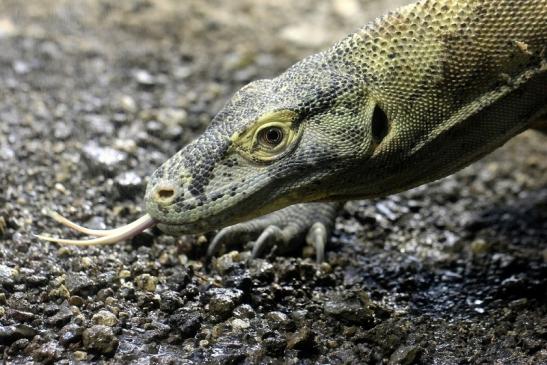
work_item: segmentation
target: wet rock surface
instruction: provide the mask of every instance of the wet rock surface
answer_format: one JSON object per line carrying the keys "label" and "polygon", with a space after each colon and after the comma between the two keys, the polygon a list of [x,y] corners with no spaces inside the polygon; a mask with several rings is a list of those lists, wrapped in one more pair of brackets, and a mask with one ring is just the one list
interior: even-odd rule
{"label": "wet rock surface", "polygon": [[324,47],[401,1],[330,0],[325,2],[283,0],[223,2],[183,1],[80,1],[76,3],[49,0],[37,2],[0,1],[0,285],[0,357],[8,363],[144,363],[311,363],[458,364],[462,363],[547,364],[547,165],[545,136],[528,131],[478,163],[446,179],[385,199],[348,203],[339,218],[323,266],[297,256],[248,261],[249,252],[229,252],[210,263],[203,257],[210,236],[167,237],[154,230],[113,247],[62,247],[37,240],[31,234],[41,232],[76,237],[43,214],[52,208],[77,221],[98,229],[123,225],[142,215],[142,193],[149,174],[168,157],[200,133],[230,95],[249,80],[272,77],[297,60]]}

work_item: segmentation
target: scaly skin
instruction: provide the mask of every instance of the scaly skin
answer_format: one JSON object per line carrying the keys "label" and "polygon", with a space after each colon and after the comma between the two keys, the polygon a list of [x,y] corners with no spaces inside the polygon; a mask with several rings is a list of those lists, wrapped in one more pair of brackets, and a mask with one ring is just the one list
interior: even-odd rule
{"label": "scaly skin", "polygon": [[[255,254],[274,242],[289,248],[313,226],[307,237],[321,250],[340,202],[351,199],[371,198],[396,193],[451,174],[490,152],[529,127],[547,112],[547,0],[424,0],[402,8],[365,26],[325,51],[302,60],[274,79],[256,81],[239,90],[218,114],[204,133],[164,163],[151,177],[145,197],[146,211],[164,232],[173,234],[209,231],[236,224],[221,231],[210,249],[213,254],[222,244],[241,236],[250,239],[259,238]],[[273,212],[257,221],[239,223]]]}
{"label": "scaly skin", "polygon": [[[490,152],[529,127],[547,109],[547,0],[430,0],[412,4],[373,22],[325,51],[302,60],[274,79],[256,81],[239,90],[216,117],[203,135],[174,155],[153,174],[146,192],[146,209],[164,231],[172,234],[214,230],[241,222],[299,203],[340,201],[376,197],[399,192],[453,173]],[[295,213],[301,206],[286,208],[255,230],[255,236],[270,225],[283,229],[285,216]],[[234,237],[232,233],[253,231],[248,227],[224,230],[220,235]],[[301,234],[316,218],[295,226]],[[332,209],[324,215],[332,218],[336,210]]]}

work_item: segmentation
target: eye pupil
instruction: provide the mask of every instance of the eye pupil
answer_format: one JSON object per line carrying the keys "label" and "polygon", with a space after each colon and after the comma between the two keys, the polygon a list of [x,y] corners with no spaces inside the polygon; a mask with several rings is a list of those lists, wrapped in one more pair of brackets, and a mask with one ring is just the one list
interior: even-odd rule
{"label": "eye pupil", "polygon": [[283,133],[281,129],[277,128],[270,128],[266,131],[265,136],[265,141],[272,145],[276,145],[280,143],[283,137]]}

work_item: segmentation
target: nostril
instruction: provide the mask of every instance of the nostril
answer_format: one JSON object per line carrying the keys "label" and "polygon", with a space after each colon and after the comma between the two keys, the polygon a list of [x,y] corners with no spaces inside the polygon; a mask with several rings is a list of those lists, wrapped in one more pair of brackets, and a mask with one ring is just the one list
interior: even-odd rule
{"label": "nostril", "polygon": [[167,186],[159,186],[155,191],[155,200],[160,203],[163,204],[167,204],[171,202],[175,196],[176,191],[173,187]]}
{"label": "nostril", "polygon": [[174,194],[174,190],[172,189],[160,189],[157,194],[158,194],[158,197],[164,199],[171,198]]}

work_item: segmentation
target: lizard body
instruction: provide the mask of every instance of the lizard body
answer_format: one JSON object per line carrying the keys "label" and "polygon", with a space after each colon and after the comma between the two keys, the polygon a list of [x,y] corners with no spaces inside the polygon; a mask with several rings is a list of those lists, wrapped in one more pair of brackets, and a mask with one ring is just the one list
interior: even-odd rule
{"label": "lizard body", "polygon": [[259,245],[272,240],[288,243],[308,232],[308,239],[323,246],[332,220],[340,201],[381,196],[402,191],[453,173],[495,149],[512,137],[525,130],[547,113],[547,0],[422,0],[379,18],[322,52],[302,60],[274,79],[256,81],[239,90],[218,114],[204,133],[164,163],[151,177],[145,197],[147,217],[138,228],[155,224],[168,233],[189,233],[224,228],[213,242],[211,253],[223,242],[238,235],[259,237]]}

